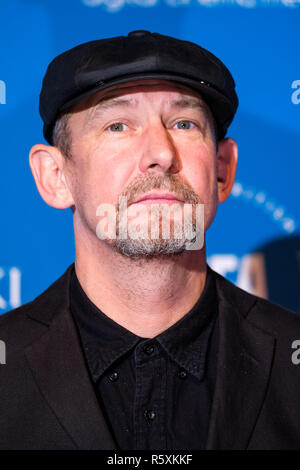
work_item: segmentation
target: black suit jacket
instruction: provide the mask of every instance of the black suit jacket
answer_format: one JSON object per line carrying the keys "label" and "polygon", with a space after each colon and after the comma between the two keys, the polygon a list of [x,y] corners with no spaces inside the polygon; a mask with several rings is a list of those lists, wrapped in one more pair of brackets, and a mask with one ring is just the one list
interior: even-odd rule
{"label": "black suit jacket", "polygon": [[[95,394],[87,369],[69,307],[69,288],[72,265],[64,275],[33,301],[0,317],[0,339],[6,342],[6,364],[0,364],[0,449],[116,449],[116,445],[106,423]],[[276,305],[251,295],[236,287],[214,272],[219,300],[219,313],[220,329],[217,377],[206,448],[211,449],[300,449],[300,365],[293,364],[291,343],[296,339],[300,339],[300,317]]]}

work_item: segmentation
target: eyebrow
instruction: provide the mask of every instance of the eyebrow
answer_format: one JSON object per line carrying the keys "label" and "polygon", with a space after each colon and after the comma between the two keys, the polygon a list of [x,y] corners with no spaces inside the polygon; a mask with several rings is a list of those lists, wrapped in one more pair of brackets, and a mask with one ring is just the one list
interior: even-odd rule
{"label": "eyebrow", "polygon": [[199,99],[191,97],[183,97],[176,100],[172,100],[170,103],[170,107],[187,108],[187,107],[192,108],[196,108],[200,107],[201,109],[205,109],[205,106]]}
{"label": "eyebrow", "polygon": [[181,97],[183,98],[176,99],[172,101],[171,101],[169,105],[172,110],[172,108],[185,109],[191,108],[194,109],[198,109],[205,113],[205,114],[208,119],[209,115],[207,107],[203,101],[202,103],[199,99],[191,97]]}
{"label": "eyebrow", "polygon": [[[130,99],[118,97],[113,98],[108,96],[102,98],[92,107],[88,116],[84,127],[86,128],[91,126],[94,120],[103,115],[105,111],[114,108],[119,107],[136,108],[138,105],[138,101],[134,99]],[[167,101],[168,108],[173,109],[198,109],[205,113],[205,114],[208,119],[208,111],[206,105],[196,98],[190,97],[181,97],[171,101]]]}

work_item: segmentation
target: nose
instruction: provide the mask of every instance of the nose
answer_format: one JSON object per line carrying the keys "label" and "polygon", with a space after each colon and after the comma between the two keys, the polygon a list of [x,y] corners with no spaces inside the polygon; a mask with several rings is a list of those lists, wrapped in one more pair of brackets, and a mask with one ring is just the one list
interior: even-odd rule
{"label": "nose", "polygon": [[177,173],[180,168],[180,161],[178,151],[172,138],[165,127],[162,122],[157,123],[151,123],[143,134],[143,143],[142,145],[143,149],[140,161],[140,172],[148,172],[170,174]]}

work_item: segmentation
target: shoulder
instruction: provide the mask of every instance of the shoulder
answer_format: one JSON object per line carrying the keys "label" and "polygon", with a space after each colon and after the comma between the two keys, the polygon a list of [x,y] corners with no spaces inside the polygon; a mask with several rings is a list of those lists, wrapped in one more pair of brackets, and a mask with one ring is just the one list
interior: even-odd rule
{"label": "shoulder", "polygon": [[37,297],[33,300],[0,316],[0,339],[6,343],[14,346],[13,349],[19,349],[31,343],[51,322],[52,318],[62,309],[67,308],[69,301],[69,284],[71,275],[74,265],[72,264],[60,278],[59,278]]}
{"label": "shoulder", "polygon": [[251,294],[236,286],[219,274],[213,271],[215,276],[217,289],[219,300],[224,301],[235,310],[243,317],[253,324],[275,336],[281,336],[286,333],[291,334],[296,334],[300,337],[300,315],[270,301]]}

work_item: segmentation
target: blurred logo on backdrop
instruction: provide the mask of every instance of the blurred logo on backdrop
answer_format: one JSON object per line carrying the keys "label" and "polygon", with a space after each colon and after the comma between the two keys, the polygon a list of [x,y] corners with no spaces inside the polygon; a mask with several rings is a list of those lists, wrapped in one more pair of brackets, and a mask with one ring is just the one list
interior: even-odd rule
{"label": "blurred logo on backdrop", "polygon": [[240,257],[233,254],[215,254],[208,257],[208,263],[212,269],[227,278],[235,276],[234,282],[237,286],[250,293],[271,301],[300,314],[300,234],[296,234],[291,236],[281,237],[259,246],[253,253]]}
{"label": "blurred logo on backdrop", "polygon": [[239,257],[234,254],[215,254],[208,257],[208,263],[213,270],[225,277],[233,273],[236,274],[236,279],[235,284],[248,292],[267,299],[268,297],[268,293],[265,263],[264,257],[262,253],[254,253]]}
{"label": "blurred logo on backdrop", "polygon": [[248,8],[253,8],[271,6],[295,7],[300,5],[300,0],[162,0],[139,0],[81,0],[84,5],[91,7],[103,6],[108,12],[117,12],[127,5],[145,7],[152,7],[163,4],[171,7],[190,6],[197,5],[207,7],[228,5],[237,6]]}
{"label": "blurred logo on backdrop", "polygon": [[21,271],[16,267],[4,268],[0,267],[0,314],[11,309],[19,307],[21,304]]}

